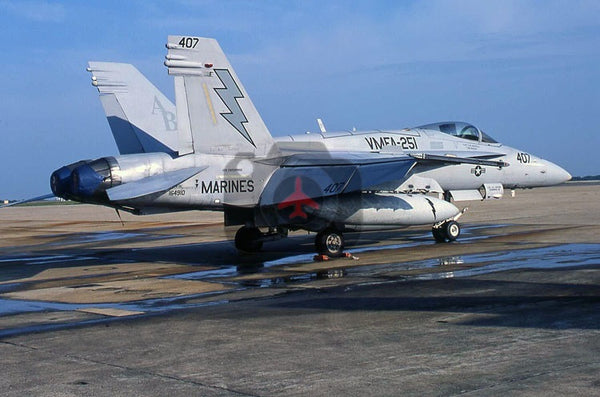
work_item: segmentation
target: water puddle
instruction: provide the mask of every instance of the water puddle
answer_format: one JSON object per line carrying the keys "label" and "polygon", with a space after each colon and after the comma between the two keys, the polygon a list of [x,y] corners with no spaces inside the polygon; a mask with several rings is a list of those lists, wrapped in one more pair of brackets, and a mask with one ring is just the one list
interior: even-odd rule
{"label": "water puddle", "polygon": [[518,269],[546,269],[595,265],[600,265],[600,244],[566,244],[562,245],[539,248],[486,253],[436,258],[419,261],[351,268],[347,270],[347,275],[377,277],[388,273],[424,269],[437,269],[447,266],[473,266],[466,269],[462,269],[445,272],[433,272],[424,274],[403,276],[403,280],[428,280],[457,277],[466,277],[483,274]]}
{"label": "water puddle", "polygon": [[99,258],[91,256],[85,256],[69,255],[61,254],[59,255],[28,256],[6,257],[0,259],[0,263],[20,263],[23,265],[38,265],[56,263],[60,263],[72,261],[77,261],[94,260]]}
{"label": "water puddle", "polygon": [[71,255],[47,255],[45,256],[25,256],[5,257],[0,259],[0,263],[15,262],[27,262],[33,260],[41,260],[39,261],[48,260],[55,260],[63,258],[71,258]]}
{"label": "water puddle", "polygon": [[[140,314],[134,314],[126,317],[132,318],[149,315],[155,315],[173,310],[212,306],[228,303],[228,300],[219,300],[197,303],[184,303],[186,300],[207,295],[205,294],[173,298],[157,299],[137,302],[130,302],[126,304],[68,304],[48,302],[13,300],[0,299],[0,319],[4,316],[14,314],[29,313],[33,312],[72,311],[80,310],[88,308],[95,309],[113,309],[136,312],[143,312]],[[97,324],[106,324],[115,321],[120,321],[122,317],[101,316],[96,318],[71,322],[49,323],[42,323],[34,325],[19,326],[12,328],[0,329],[0,338],[36,332],[44,332],[69,328],[75,326],[79,326]]]}
{"label": "water puddle", "polygon": [[173,275],[163,277],[163,278],[170,279],[196,280],[200,280],[209,278],[224,277],[229,277],[237,275],[238,273],[236,266],[229,266],[225,267],[214,269]]}
{"label": "water puddle", "polygon": [[[79,234],[67,236],[66,241],[71,244],[106,242],[128,239],[141,239],[147,241],[162,239],[170,239],[184,237],[184,235],[174,234],[167,234],[163,235],[159,234],[154,234],[135,232],[127,232],[107,231],[105,232],[79,233]],[[60,245],[61,246],[65,244],[65,240],[61,241],[48,244],[52,246]]]}
{"label": "water puddle", "polygon": [[425,274],[414,277],[422,280],[459,277],[466,277],[489,273],[519,269],[547,269],[600,265],[600,244],[567,244],[563,245],[533,249],[510,251],[502,253],[468,255],[460,257],[462,264],[490,263],[485,265],[471,268],[447,272]]}
{"label": "water puddle", "polygon": [[[48,311],[73,311],[91,308],[99,308],[114,309],[126,311],[150,313],[159,313],[174,310],[189,308],[205,305],[205,302],[199,303],[187,303],[188,300],[206,297],[207,296],[223,294],[225,291],[214,292],[162,298],[120,303],[88,303],[82,304],[24,300],[4,299],[0,298],[0,318],[4,316],[25,313]],[[228,300],[218,300],[210,303],[215,304],[215,302],[226,303]]]}

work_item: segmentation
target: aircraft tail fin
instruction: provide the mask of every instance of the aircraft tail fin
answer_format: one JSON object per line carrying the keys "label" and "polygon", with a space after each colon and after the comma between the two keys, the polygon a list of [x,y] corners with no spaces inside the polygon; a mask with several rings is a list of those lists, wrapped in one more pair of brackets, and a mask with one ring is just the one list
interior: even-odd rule
{"label": "aircraft tail fin", "polygon": [[276,146],[266,126],[221,48],[215,39],[186,36],[169,36],[167,45],[168,51],[165,63],[170,75],[175,75],[175,90],[179,135],[180,154],[195,152],[200,153],[231,154],[258,157],[273,155]]}
{"label": "aircraft tail fin", "polygon": [[98,89],[103,107],[120,154],[158,152],[175,153],[177,144],[177,129],[175,105],[167,98],[131,64],[107,62],[89,62],[87,70],[92,73],[92,84]]}

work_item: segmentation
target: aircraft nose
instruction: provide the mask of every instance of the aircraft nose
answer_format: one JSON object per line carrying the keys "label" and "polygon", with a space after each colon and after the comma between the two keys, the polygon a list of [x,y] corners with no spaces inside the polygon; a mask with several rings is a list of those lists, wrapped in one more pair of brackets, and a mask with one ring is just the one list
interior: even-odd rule
{"label": "aircraft nose", "polygon": [[561,184],[572,179],[571,174],[561,167],[553,163],[548,161],[547,164],[547,170],[546,179],[549,185]]}

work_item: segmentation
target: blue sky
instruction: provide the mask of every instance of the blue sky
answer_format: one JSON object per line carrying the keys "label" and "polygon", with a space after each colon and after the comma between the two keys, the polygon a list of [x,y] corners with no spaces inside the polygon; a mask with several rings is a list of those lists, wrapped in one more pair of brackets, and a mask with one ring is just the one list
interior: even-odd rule
{"label": "blue sky", "polygon": [[0,198],[23,198],[49,192],[49,175],[54,169],[77,160],[118,154],[102,109],[85,67],[88,60],[132,62],[169,97],[173,97],[172,79],[162,64],[167,34],[183,34],[218,38],[273,135],[297,133],[317,129],[315,118],[322,117],[328,129],[394,129],[444,120],[463,120],[472,122],[500,141],[556,162],[574,175],[600,174],[600,1],[586,1],[451,1],[439,0],[417,1],[123,1],[0,1],[0,24],[4,41],[0,55],[0,123],[2,138],[0,149]]}

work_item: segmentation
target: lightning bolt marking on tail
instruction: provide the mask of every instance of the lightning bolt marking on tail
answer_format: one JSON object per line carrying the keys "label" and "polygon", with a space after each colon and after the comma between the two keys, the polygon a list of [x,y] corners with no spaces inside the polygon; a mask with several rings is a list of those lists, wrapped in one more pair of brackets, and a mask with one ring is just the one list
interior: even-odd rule
{"label": "lightning bolt marking on tail", "polygon": [[215,73],[222,83],[223,87],[219,88],[214,88],[215,91],[230,112],[220,113],[243,137],[255,147],[256,147],[244,124],[248,122],[248,121],[237,100],[244,97],[235,81],[227,69],[214,69]]}

